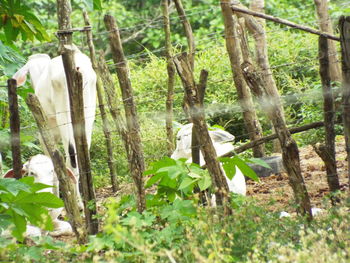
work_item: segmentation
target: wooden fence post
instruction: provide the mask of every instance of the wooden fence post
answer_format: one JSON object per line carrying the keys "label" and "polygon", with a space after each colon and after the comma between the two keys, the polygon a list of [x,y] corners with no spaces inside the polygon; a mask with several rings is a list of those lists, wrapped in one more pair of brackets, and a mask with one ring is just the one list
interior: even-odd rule
{"label": "wooden fence post", "polygon": [[55,144],[55,141],[48,127],[47,121],[47,117],[44,112],[37,97],[33,94],[28,94],[26,102],[32,113],[36,121],[39,130],[46,148],[53,162],[55,171],[59,181],[59,187],[60,187],[64,202],[68,217],[78,241],[81,245],[87,242],[87,234],[80,213],[77,201],[77,194],[70,177],[67,174],[67,170],[65,164],[64,159]]}
{"label": "wooden fence post", "polygon": [[[328,6],[328,0],[314,0],[318,18],[319,28],[322,32],[324,32],[328,33],[332,35],[334,34],[332,26],[332,21],[329,15]],[[341,81],[341,74],[340,65],[338,59],[336,45],[335,47],[335,42],[331,40],[328,40],[328,50],[329,64],[329,68],[330,72],[329,73],[331,81]]]}
{"label": "wooden fence post", "polygon": [[[251,93],[243,76],[240,68],[242,61],[242,57],[238,34],[237,33],[237,21],[235,21],[235,17],[232,16],[232,12],[230,8],[230,0],[221,0],[221,7],[223,15],[225,28],[225,32],[226,48],[229,56],[233,78],[237,92],[237,93],[243,113],[244,122],[251,141],[256,140],[262,137],[262,129],[257,116],[252,98]],[[265,155],[264,149],[263,145],[259,145],[253,148],[254,157],[261,157]]]}
{"label": "wooden fence post", "polygon": [[112,51],[112,56],[115,64],[117,64],[116,69],[123,99],[128,133],[130,140],[130,152],[129,157],[130,171],[136,187],[137,193],[137,202],[138,212],[142,213],[146,208],[144,184],[143,181],[143,172],[145,168],[143,152],[141,142],[140,129],[135,105],[133,97],[133,92],[129,76],[129,70],[127,66],[127,61],[124,54],[118,28],[116,22],[113,16],[109,15],[105,15],[104,20],[106,27],[109,32],[109,40]]}
{"label": "wooden fence post", "polygon": [[320,36],[319,39],[319,52],[320,74],[322,85],[323,96],[324,102],[323,109],[324,107],[324,119],[326,139],[326,143],[324,146],[320,145],[315,145],[314,148],[315,150],[324,162],[326,167],[327,176],[327,180],[331,193],[341,189],[340,188],[339,181],[337,173],[335,149],[335,136],[334,123],[335,117],[334,100],[331,86],[330,69],[330,62],[329,58],[328,41],[326,37]]}
{"label": "wooden fence post", "polygon": [[97,212],[95,195],[91,170],[89,151],[87,141],[84,114],[83,87],[82,75],[77,69],[76,71],[73,58],[73,52],[65,46],[62,56],[63,63],[67,80],[67,84],[70,104],[71,116],[75,144],[76,156],[78,163],[79,172],[84,205],[85,218],[89,234],[96,234],[98,231],[98,220],[96,217]]}
{"label": "wooden fence post", "polygon": [[175,74],[175,66],[173,62],[172,56],[171,36],[170,25],[168,5],[168,0],[162,0],[162,6],[163,18],[165,37],[165,50],[167,62],[167,71],[168,75],[167,86],[168,87],[166,103],[166,127],[167,141],[167,145],[168,157],[172,154],[174,150],[174,144],[173,119],[173,104],[174,96]]}
{"label": "wooden fence post", "polygon": [[347,159],[348,166],[349,188],[350,190],[350,16],[344,17],[346,16],[341,16],[339,22],[340,39],[341,44],[342,58],[342,74],[343,78],[342,85],[342,94],[343,114],[344,132],[346,145]]}
{"label": "wooden fence post", "polygon": [[21,174],[22,166],[21,156],[20,143],[20,120],[18,108],[17,85],[16,79],[10,79],[7,81],[8,89],[8,99],[9,103],[10,121],[11,139],[12,161],[14,174],[16,179],[22,178],[22,172]]}
{"label": "wooden fence post", "polygon": [[[113,156],[113,148],[111,135],[109,131],[109,125],[106,112],[102,93],[102,89],[101,74],[99,70],[98,65],[96,58],[95,49],[93,42],[93,36],[91,30],[86,31],[87,37],[87,42],[89,47],[90,55],[92,66],[96,73],[97,77],[96,87],[99,106],[100,111],[103,124],[103,130],[106,142],[107,156],[107,160],[109,168],[112,187],[113,192],[117,192],[118,189],[117,174],[114,157]],[[90,26],[90,23],[87,11],[83,10],[83,15],[86,26]]]}
{"label": "wooden fence post", "polygon": [[70,50],[72,43],[72,36],[70,19],[71,11],[70,0],[57,0],[57,12],[59,29],[66,31],[58,34],[61,46],[60,47],[62,54],[62,59],[66,76],[70,105],[71,115],[75,145],[75,151],[78,162],[81,186],[84,204],[85,219],[89,234],[96,234],[98,231],[98,220],[96,216],[96,203],[91,170],[89,152],[87,143],[85,130],[84,109],[82,79],[81,73],[76,70],[75,66],[73,50]]}
{"label": "wooden fence post", "polygon": [[[200,100],[200,94],[204,94],[204,89],[199,93],[198,87],[195,83],[191,66],[186,53],[183,54],[173,59],[178,73],[181,79],[190,104],[190,112],[193,123],[197,135],[199,135],[199,141],[205,162],[214,184],[217,189],[215,190],[216,199],[219,205],[223,205],[225,215],[233,214],[230,206],[230,198],[228,185],[223,171],[217,158],[216,151],[211,140],[205,119],[205,115]],[[203,79],[206,79],[207,72],[205,72],[201,74]]]}
{"label": "wooden fence post", "polygon": [[282,147],[282,154],[283,162],[289,177],[289,182],[293,190],[296,203],[298,205],[297,210],[301,215],[307,215],[308,220],[312,220],[311,206],[309,196],[301,172],[299,153],[299,151],[296,143],[292,137],[284,121],[283,112],[278,91],[271,86],[265,86],[264,79],[256,68],[252,64],[246,63],[242,66],[242,71],[245,78],[250,85],[255,87],[254,89],[258,90],[263,86],[263,100],[259,100],[260,103],[263,110],[267,115],[273,124]]}
{"label": "wooden fence post", "polygon": [[[193,72],[194,68],[195,46],[195,43],[192,28],[190,23],[187,18],[185,10],[183,7],[182,2],[181,0],[174,0],[174,2],[178,15],[183,26],[184,31],[186,36],[188,48],[188,55],[190,63],[191,69]],[[182,105],[183,110],[185,114],[189,121],[190,122],[192,122],[189,111],[190,111],[189,107],[190,108],[188,100],[186,93],[184,93],[184,95]],[[196,136],[195,133],[192,133],[192,136]]]}

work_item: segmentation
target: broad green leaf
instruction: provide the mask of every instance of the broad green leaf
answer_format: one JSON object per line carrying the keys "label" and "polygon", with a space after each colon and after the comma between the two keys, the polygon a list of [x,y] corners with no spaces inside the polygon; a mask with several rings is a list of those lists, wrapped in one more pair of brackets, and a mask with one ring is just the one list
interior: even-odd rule
{"label": "broad green leaf", "polygon": [[24,240],[23,234],[26,230],[26,220],[20,215],[19,215],[13,211],[10,211],[10,215],[12,216],[13,222],[15,226],[13,230],[12,231],[12,235],[18,240],[21,242]]}
{"label": "broad green leaf", "polygon": [[236,173],[236,165],[233,158],[225,157],[220,158],[219,159],[222,163],[222,165],[227,177],[231,180],[233,180],[232,179]]}
{"label": "broad green leaf", "polygon": [[205,175],[198,181],[198,185],[201,191],[203,191],[209,188],[211,185],[212,184],[211,179],[209,175]]}
{"label": "broad green leaf", "polygon": [[181,183],[178,189],[178,190],[182,190],[186,188],[192,184],[193,184],[198,180],[194,180],[192,179],[187,177],[187,178],[184,179]]}
{"label": "broad green leaf", "polygon": [[189,172],[188,175],[189,177],[194,178],[201,178],[201,175],[197,173],[193,172]]}
{"label": "broad green leaf", "polygon": [[264,161],[264,160],[256,158],[250,158],[245,160],[247,161],[247,162],[256,164],[262,166],[266,168],[271,169],[271,166]]}
{"label": "broad green leaf", "polygon": [[14,195],[17,195],[19,192],[20,191],[30,192],[30,186],[29,186],[21,181],[22,180],[18,180],[11,178],[0,178],[0,189],[3,190],[7,191]]}
{"label": "broad green leaf", "polygon": [[32,224],[41,228],[48,230],[53,230],[53,225],[52,220],[49,214],[47,209],[39,206],[36,204],[21,204],[21,208],[26,212],[28,221]]}
{"label": "broad green leaf", "polygon": [[1,236],[1,231],[7,229],[12,223],[12,219],[11,221],[12,217],[10,215],[4,214],[0,214],[0,234]]}
{"label": "broad green leaf", "polygon": [[64,205],[63,201],[53,194],[51,193],[45,192],[42,192],[38,193],[32,193],[26,196],[26,198],[22,198],[18,200],[17,201],[18,204],[34,204],[43,206],[51,208],[56,208],[63,207]]}
{"label": "broad green leaf", "polygon": [[255,171],[251,168],[241,159],[240,159],[237,155],[232,158],[237,167],[239,168],[244,175],[252,179],[253,180],[258,182],[259,181],[259,177],[256,175]]}
{"label": "broad green leaf", "polygon": [[145,187],[146,188],[148,188],[153,185],[161,179],[163,175],[162,173],[159,173],[154,175],[146,182]]}
{"label": "broad green leaf", "polygon": [[176,196],[176,192],[174,191],[172,191],[168,193],[167,196],[169,201],[172,202],[175,200]]}

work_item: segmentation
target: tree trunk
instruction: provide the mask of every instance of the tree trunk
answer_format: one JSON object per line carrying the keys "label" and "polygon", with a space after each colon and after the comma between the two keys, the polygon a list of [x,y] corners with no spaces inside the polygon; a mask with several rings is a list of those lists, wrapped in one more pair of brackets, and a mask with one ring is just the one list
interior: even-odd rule
{"label": "tree trunk", "polygon": [[224,211],[225,215],[233,214],[230,205],[230,201],[229,190],[224,173],[217,158],[216,151],[211,140],[205,120],[205,116],[203,108],[200,102],[198,87],[195,83],[189,60],[186,53],[185,53],[180,56],[173,59],[178,73],[181,79],[190,104],[190,112],[194,128],[195,126],[195,131],[199,136],[199,141],[201,146],[201,150],[209,172],[216,189],[215,193],[218,204],[224,206]]}
{"label": "tree trunk", "polygon": [[316,151],[325,163],[327,175],[327,179],[329,187],[331,192],[334,192],[340,189],[339,181],[337,173],[336,161],[335,146],[335,132],[334,127],[335,117],[334,102],[333,95],[331,87],[330,68],[330,61],[328,56],[329,52],[328,47],[328,43],[329,43],[325,37],[319,36],[319,52],[320,74],[322,85],[323,96],[324,102],[324,118],[326,139],[326,143],[325,147],[316,147],[317,151]]}
{"label": "tree trunk", "polygon": [[[113,148],[111,135],[109,131],[109,125],[103,99],[102,90],[102,84],[100,74],[97,63],[94,44],[93,41],[93,36],[91,30],[86,31],[87,37],[87,41],[89,48],[92,65],[93,68],[96,73],[97,77],[96,87],[99,106],[100,111],[103,124],[103,130],[105,138],[107,153],[107,161],[109,168],[112,187],[113,192],[117,192],[118,188],[117,173],[115,165],[115,161],[113,155]],[[89,20],[88,13],[84,10],[83,15],[86,27],[91,25]]]}
{"label": "tree trunk", "polygon": [[[182,0],[173,0],[175,4],[176,9],[182,23],[187,40],[188,46],[189,59],[192,72],[194,69],[194,63],[195,49],[195,45],[192,28],[186,16],[186,14],[182,4]],[[189,108],[190,108],[188,98],[187,99],[186,94],[185,92],[183,100],[182,107],[186,116],[189,120],[191,122],[193,121],[190,119]],[[195,134],[192,135],[195,136]]]}
{"label": "tree trunk", "polygon": [[21,174],[22,166],[21,156],[20,141],[20,119],[18,107],[17,84],[16,79],[10,79],[7,81],[8,91],[8,100],[10,116],[11,146],[12,158],[12,162],[14,174],[16,179],[22,178],[22,172]]}
{"label": "tree trunk", "polygon": [[140,213],[145,209],[145,192],[143,182],[143,177],[142,175],[145,168],[143,153],[141,142],[140,131],[136,109],[133,98],[133,92],[129,76],[129,71],[122,47],[121,41],[118,28],[115,19],[109,15],[105,15],[104,20],[106,27],[109,32],[109,37],[114,63],[119,64],[116,68],[117,73],[123,99],[126,119],[127,127],[130,139],[130,153],[129,157],[130,169],[137,191],[137,206]]}
{"label": "tree trunk", "polygon": [[87,242],[87,235],[85,226],[84,226],[82,218],[80,214],[79,209],[77,202],[77,196],[76,189],[73,185],[72,181],[67,174],[67,170],[64,161],[64,159],[54,143],[55,141],[52,135],[48,126],[47,116],[45,115],[38,99],[34,94],[28,94],[26,101],[28,106],[32,112],[37,124],[39,130],[46,148],[53,162],[55,171],[59,181],[59,184],[63,198],[65,207],[69,221],[71,224],[74,232],[78,241],[78,243],[83,244]]}
{"label": "tree trunk", "polygon": [[[242,57],[239,40],[236,28],[237,21],[235,21],[230,8],[230,0],[224,0],[221,2],[221,6],[224,19],[225,29],[226,46],[229,56],[231,64],[231,70],[233,75],[233,79],[236,87],[238,96],[243,113],[244,122],[251,141],[257,140],[262,137],[262,129],[255,110],[251,94],[240,69],[242,61]],[[260,145],[253,148],[253,153],[254,157],[261,157],[265,155],[263,145]]]}
{"label": "tree trunk", "polygon": [[[71,29],[72,27],[70,19],[70,17],[72,10],[70,0],[57,0],[57,9],[58,27],[60,30],[64,30]],[[60,41],[59,42],[59,48],[58,52],[60,55],[63,51],[63,48],[65,44],[71,45],[72,43],[72,33],[68,34],[61,34],[59,37]]]}
{"label": "tree trunk", "polygon": [[183,26],[187,40],[188,46],[188,53],[191,69],[193,72],[194,68],[194,62],[195,48],[195,44],[192,29],[190,23],[187,18],[186,15],[185,11],[183,7],[182,2],[181,0],[173,0],[175,4],[175,6]]}
{"label": "tree trunk", "polygon": [[345,17],[341,15],[339,22],[339,27],[341,43],[342,57],[342,74],[343,78],[342,83],[342,95],[343,113],[344,133],[346,146],[348,169],[349,187],[350,185],[350,16]]}
{"label": "tree trunk", "polygon": [[[316,8],[318,19],[319,27],[322,32],[324,32],[328,33],[332,35],[334,34],[330,17],[328,11],[328,1],[326,0],[314,0]],[[329,73],[331,81],[333,82],[335,81],[340,82],[341,80],[341,75],[340,64],[338,60],[337,54],[337,50],[334,41],[330,40],[328,40],[328,47],[329,65],[330,73]]]}
{"label": "tree trunk", "polygon": [[[268,56],[268,51],[266,34],[265,25],[265,20],[261,18],[254,19],[250,17],[245,16],[246,23],[247,27],[254,39],[255,43],[255,50],[256,62],[257,64],[263,72],[263,76],[265,80],[266,85],[270,85],[277,88],[270,66]],[[259,12],[264,14],[265,1],[263,0],[256,0],[251,2],[251,10]],[[282,152],[281,146],[278,140],[273,140],[273,152],[278,153]],[[272,124],[272,133],[276,133]]]}
{"label": "tree trunk", "polygon": [[168,89],[166,103],[166,126],[167,142],[167,146],[168,156],[171,156],[175,148],[174,145],[173,119],[173,106],[174,96],[175,74],[175,66],[172,59],[172,53],[170,24],[168,0],[162,0],[162,5],[163,17],[165,37],[165,48],[167,63],[167,70],[168,76],[167,85]]}
{"label": "tree trunk", "polygon": [[82,75],[79,71],[75,69],[75,65],[73,57],[73,52],[65,47],[62,55],[62,59],[66,75],[70,106],[71,116],[77,161],[79,170],[82,194],[83,195],[85,218],[89,234],[96,234],[98,231],[98,225],[96,201],[91,170],[90,157],[89,150],[87,142],[84,113],[83,88]]}
{"label": "tree trunk", "polygon": [[282,147],[282,154],[283,162],[289,177],[289,182],[293,190],[297,206],[298,204],[297,211],[303,215],[307,215],[308,220],[312,220],[311,207],[309,196],[302,176],[301,171],[299,155],[299,151],[296,143],[293,139],[284,121],[283,112],[278,91],[273,88],[275,87],[268,86],[264,83],[264,79],[254,67],[253,65],[248,66],[246,65],[243,70],[243,74],[247,81],[249,80],[250,85],[254,85],[256,87],[264,87],[264,100],[260,102],[262,108],[272,122],[276,131],[279,140]]}

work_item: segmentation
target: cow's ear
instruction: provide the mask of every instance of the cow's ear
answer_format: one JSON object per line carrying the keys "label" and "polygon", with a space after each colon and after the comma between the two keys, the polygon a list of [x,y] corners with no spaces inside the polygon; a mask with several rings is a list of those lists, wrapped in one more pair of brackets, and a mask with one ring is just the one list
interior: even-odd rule
{"label": "cow's ear", "polygon": [[3,177],[6,178],[14,178],[14,172],[12,168],[11,170],[7,171],[4,175]]}
{"label": "cow's ear", "polygon": [[[14,170],[12,169],[11,169],[5,173],[3,177],[4,178],[15,178]],[[26,172],[23,168],[21,171],[22,177],[23,177]]]}
{"label": "cow's ear", "polygon": [[77,180],[77,179],[72,170],[71,169],[67,167],[67,173],[68,177],[72,180],[74,184],[78,183]]}
{"label": "cow's ear", "polygon": [[26,65],[23,67],[14,74],[12,78],[17,80],[17,85],[18,87],[23,85],[26,82],[28,71],[29,70],[27,65]]}

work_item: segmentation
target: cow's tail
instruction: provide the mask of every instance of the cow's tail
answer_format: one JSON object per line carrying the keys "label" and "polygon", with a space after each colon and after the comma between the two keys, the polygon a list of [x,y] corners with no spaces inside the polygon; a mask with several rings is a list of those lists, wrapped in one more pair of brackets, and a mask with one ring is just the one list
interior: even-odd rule
{"label": "cow's tail", "polygon": [[75,155],[76,157],[76,155],[74,147],[72,143],[70,141],[69,144],[69,149],[68,147],[69,156],[72,168],[77,168],[76,159]]}

